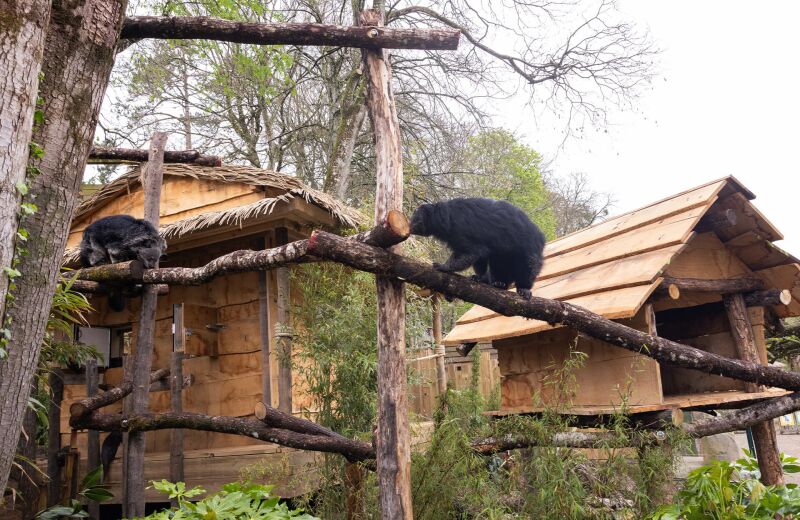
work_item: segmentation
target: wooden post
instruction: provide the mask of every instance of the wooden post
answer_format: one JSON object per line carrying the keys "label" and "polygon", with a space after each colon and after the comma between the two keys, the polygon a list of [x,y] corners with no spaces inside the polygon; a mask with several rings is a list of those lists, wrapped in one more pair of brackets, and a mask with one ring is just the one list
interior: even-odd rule
{"label": "wooden post", "polygon": [[[410,520],[412,516],[410,476],[410,447],[405,362],[405,305],[404,284],[400,280],[376,276],[378,311],[378,427],[376,446],[381,515],[384,520],[403,519]],[[363,49],[362,53],[367,83],[367,107],[372,124],[376,153],[376,177],[375,222],[379,224],[385,221],[390,210],[403,211],[403,182],[401,137],[391,85],[391,70],[387,52],[382,49]],[[381,14],[374,10],[364,10],[360,16],[360,25],[377,27],[383,24]]]}
{"label": "wooden post", "polygon": [[363,487],[364,469],[357,463],[351,463],[347,462],[345,466],[346,512],[346,520],[362,520],[364,517],[363,502]]}
{"label": "wooden post", "polygon": [[442,340],[441,302],[439,293],[432,293],[432,306],[433,336],[435,347],[435,353],[438,357],[436,358],[437,374],[438,391],[441,399],[447,391],[447,376],[445,366],[445,354],[446,350]]}
{"label": "wooden post", "polygon": [[[152,365],[157,299],[157,289],[149,285],[143,291],[140,321],[131,373],[133,385],[131,397],[131,409],[134,414],[147,413],[149,401],[150,374]],[[130,518],[144,516],[145,499],[144,494],[146,484],[144,476],[145,441],[145,431],[129,432],[127,449],[128,455],[125,479],[125,499],[126,508],[125,515]],[[141,179],[144,193],[144,219],[151,223],[157,230],[159,225],[160,194],[163,176],[163,156],[168,134],[156,131],[151,138],[150,155]]]}
{"label": "wooden post", "polygon": [[[287,414],[292,414],[292,371],[291,367],[292,335],[290,311],[291,304],[290,285],[290,272],[288,267],[280,267],[276,269],[277,291],[277,322],[275,326],[274,335],[276,339],[276,347],[278,358],[278,389],[279,409]],[[276,229],[276,245],[283,245],[289,242],[287,229],[282,227]]]}
{"label": "wooden post", "polygon": [[[723,294],[723,300],[730,324],[731,332],[737,347],[740,359],[756,363],[760,362],[754,334],[749,318],[744,298],[741,293]],[[773,421],[769,420],[752,426],[753,439],[756,449],[756,453],[761,473],[761,481],[766,485],[776,485],[784,482],[775,429]],[[751,383],[746,383],[747,392],[760,392],[764,387]]]}
{"label": "wooden post", "polygon": [[60,431],[60,418],[64,387],[63,382],[62,370],[58,368],[53,368],[49,376],[49,385],[52,393],[51,400],[48,410],[48,420],[49,424],[48,437],[47,474],[49,480],[46,504],[48,508],[58,504],[60,500],[62,483],[61,478],[61,468],[58,461],[58,456],[61,449]]}
{"label": "wooden post", "polygon": [[[262,270],[258,270],[259,308],[259,326],[261,345],[262,377],[262,401],[270,405],[272,405],[270,347],[270,333],[269,312],[270,312],[268,271]],[[267,243],[266,238],[262,238],[260,244],[263,250],[267,247]]]}
{"label": "wooden post", "polygon": [[[171,408],[174,413],[182,413],[182,399],[183,379],[182,366],[185,350],[184,307],[182,303],[173,305],[173,350],[171,359],[170,376]],[[183,454],[184,444],[184,437],[182,428],[171,429],[170,460],[170,481],[175,482],[184,482],[184,458]],[[173,507],[177,506],[177,499],[171,499]]]}
{"label": "wooden post", "polygon": [[[87,460],[87,472],[92,471],[100,465],[100,448],[99,431],[95,430],[88,430]],[[98,388],[98,369],[97,360],[93,358],[87,360],[85,368],[86,374],[87,397],[92,397],[97,394]],[[99,514],[100,504],[96,501],[89,501],[89,507],[88,507],[90,518],[95,519],[99,519]]]}

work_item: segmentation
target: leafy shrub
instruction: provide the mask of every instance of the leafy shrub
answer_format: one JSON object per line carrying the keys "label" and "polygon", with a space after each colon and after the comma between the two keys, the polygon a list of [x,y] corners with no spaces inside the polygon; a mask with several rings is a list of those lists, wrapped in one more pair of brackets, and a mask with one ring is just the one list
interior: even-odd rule
{"label": "leafy shrub", "polygon": [[[84,499],[99,502],[103,502],[108,500],[114,496],[102,483],[103,474],[101,465],[94,470],[88,473],[81,482],[78,495]],[[62,518],[89,518],[89,513],[84,509],[84,505],[80,500],[72,499],[69,505],[56,505],[40,512],[36,516],[37,520],[54,520]]]}
{"label": "leafy shrub", "polygon": [[155,489],[169,496],[170,499],[177,499],[178,504],[176,508],[154,513],[144,518],[148,520],[282,520],[288,519],[301,520],[320,520],[299,510],[292,510],[276,496],[270,494],[273,486],[269,486],[247,483],[233,483],[224,485],[221,491],[194,502],[188,500],[207,492],[198,486],[187,490],[184,482],[172,483],[166,480],[152,482]]}
{"label": "leafy shrub", "polygon": [[[783,486],[764,486],[759,480],[760,474],[756,460],[748,450],[743,450],[746,456],[734,462],[724,461],[715,461],[708,465],[696,469],[689,473],[683,489],[679,492],[676,503],[661,508],[651,516],[651,520],[691,520],[710,519],[719,520],[792,518],[800,513],[800,489],[794,483]],[[797,458],[781,454],[781,461],[784,472],[789,473],[800,472],[800,465]]]}

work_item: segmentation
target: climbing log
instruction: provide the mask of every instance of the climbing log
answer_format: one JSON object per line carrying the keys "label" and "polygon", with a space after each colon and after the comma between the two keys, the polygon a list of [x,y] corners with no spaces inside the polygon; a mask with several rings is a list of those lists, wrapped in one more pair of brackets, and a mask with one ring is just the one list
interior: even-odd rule
{"label": "climbing log", "polygon": [[482,306],[506,316],[520,316],[544,321],[555,325],[560,323],[594,338],[653,358],[662,363],[770,386],[800,391],[800,373],[794,373],[775,367],[721,356],[636,330],[598,315],[584,308],[568,303],[534,296],[529,302],[509,291],[496,290],[462,276],[437,271],[430,265],[322,231],[315,231],[308,241],[308,253],[320,258],[336,261],[364,271],[387,277],[395,277]]}
{"label": "climbing log", "polygon": [[152,16],[133,16],[125,19],[120,39],[200,39],[264,45],[307,45],[340,47],[387,48],[437,50],[455,50],[458,46],[460,35],[459,30],[436,28],[427,29],[345,26],[311,23],[266,23],[240,22],[200,16],[184,17]]}
{"label": "climbing log", "polygon": [[81,280],[99,282],[119,282],[123,281],[132,282],[141,282],[144,270],[143,264],[136,259],[131,261],[102,265],[65,272],[62,276],[67,280],[74,278]]}
{"label": "climbing log", "polygon": [[378,247],[386,248],[397,244],[407,239],[410,235],[410,225],[407,219],[403,213],[397,210],[389,210],[378,222],[375,227],[371,229],[350,237],[351,239],[366,243]]}
{"label": "climbing log", "polygon": [[[114,403],[122,399],[131,393],[133,388],[133,383],[129,380],[123,380],[118,387],[113,387],[102,393],[72,403],[70,407],[71,425],[73,420],[84,416],[98,409]],[[150,384],[166,378],[170,373],[169,369],[163,368],[151,373],[149,377]]]}
{"label": "climbing log", "polygon": [[[86,294],[107,294],[113,289],[113,285],[109,284],[85,280],[75,280],[70,287],[74,291]],[[142,291],[142,286],[127,286],[122,289],[123,294],[129,297],[141,295]],[[165,284],[155,284],[157,295],[165,295],[169,293],[169,286]]]}
{"label": "climbing log", "polygon": [[[377,298],[378,356],[378,424],[376,448],[381,517],[386,520],[408,520],[412,519],[410,448],[405,360],[405,294],[403,282],[396,277],[376,275]],[[392,72],[387,51],[373,48],[363,50],[362,57],[365,74],[367,110],[372,124],[375,147],[376,175],[375,220],[377,226],[390,221],[389,211],[401,211],[403,204],[403,166],[400,130],[391,83]],[[380,11],[366,10],[360,13],[360,26],[370,34],[381,34],[383,22]]]}
{"label": "climbing log", "polygon": [[105,431],[126,431],[130,433],[176,428],[188,429],[240,435],[293,448],[332,453],[339,453],[352,462],[374,458],[374,450],[369,443],[344,437],[304,433],[266,426],[262,421],[254,418],[215,416],[188,412],[155,414],[151,413],[135,414],[124,417],[119,414],[103,414],[96,411],[84,416],[75,423],[77,428],[87,428]]}
{"label": "climbing log", "polygon": [[334,431],[311,421],[286,413],[265,403],[261,402],[256,404],[254,412],[255,417],[266,425],[272,427],[302,433],[327,436],[332,438],[347,439]]}
{"label": "climbing log", "polygon": [[745,306],[749,307],[766,306],[779,305],[790,305],[792,298],[791,292],[787,289],[782,290],[778,289],[770,289],[772,290],[756,291],[743,294]]}
{"label": "climbing log", "polygon": [[[131,149],[110,147],[94,146],[91,150],[89,156],[89,164],[112,164],[126,162],[146,162],[148,159],[148,150],[142,149]],[[186,150],[182,151],[164,151],[164,163],[189,163],[204,166],[221,166],[222,162],[219,156],[201,154],[198,150]]]}

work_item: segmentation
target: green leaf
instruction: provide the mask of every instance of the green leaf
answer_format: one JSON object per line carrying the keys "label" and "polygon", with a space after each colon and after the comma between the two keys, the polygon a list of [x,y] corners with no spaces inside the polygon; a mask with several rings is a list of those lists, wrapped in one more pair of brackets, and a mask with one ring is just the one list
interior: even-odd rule
{"label": "green leaf", "polygon": [[16,188],[19,193],[24,196],[28,194],[29,190],[28,185],[23,181],[18,181],[15,185]]}

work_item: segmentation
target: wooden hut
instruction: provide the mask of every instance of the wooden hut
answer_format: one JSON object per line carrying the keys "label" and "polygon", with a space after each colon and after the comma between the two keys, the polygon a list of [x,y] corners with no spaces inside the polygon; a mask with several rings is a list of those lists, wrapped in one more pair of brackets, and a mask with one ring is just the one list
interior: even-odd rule
{"label": "wooden hut", "polygon": [[[723,302],[732,294],[744,294],[748,306],[742,323],[749,319],[759,361],[766,363],[765,326],[777,318],[800,315],[800,261],[772,244],[783,236],[750,202],[755,196],[734,178],[730,177],[709,183],[554,240],[546,245],[544,268],[533,289],[536,296],[566,301],[639,329],[728,357],[743,358],[730,326],[730,311]],[[651,358],[576,333],[569,329],[519,317],[505,317],[477,305],[464,314],[444,340],[447,345],[489,341],[497,351],[501,380],[501,406],[498,414],[536,412],[565,398],[558,385],[547,385],[574,350],[585,353],[584,364],[575,370],[574,390],[566,410],[571,414],[600,415],[618,410],[624,402],[632,413],[671,409],[708,409],[734,407],[783,392],[779,390],[748,387],[740,381],[660,364]]]}
{"label": "wooden hut", "polygon": [[[158,298],[153,369],[168,368],[175,344],[184,348],[183,373],[193,381],[182,391],[182,409],[212,415],[249,416],[267,391],[273,406],[313,416],[313,407],[300,375],[283,369],[276,355],[276,343],[289,313],[292,296],[287,267],[271,271],[230,274],[199,286],[175,286]],[[228,252],[244,249],[260,249],[307,237],[312,228],[343,228],[355,226],[362,217],[358,212],[286,175],[245,166],[212,167],[178,164],[165,165],[160,210],[161,233],[168,241],[167,256],[160,266],[198,267]],[[239,478],[242,469],[255,462],[270,473],[279,493],[289,497],[308,491],[314,480],[307,476],[315,455],[239,436],[186,430],[183,439],[185,481],[190,485],[200,485],[211,491]],[[96,310],[88,316],[89,326],[79,328],[79,340],[96,346],[106,355],[100,371],[100,384],[117,385],[122,378],[123,358],[135,350],[141,298],[130,298],[124,312],[109,310],[104,295],[90,298]],[[77,247],[87,224],[114,213],[142,217],[144,200],[137,167],[91,195],[77,208],[68,242],[67,265],[77,262]],[[61,412],[61,446],[78,444],[85,469],[86,432],[70,440],[69,404],[87,393],[83,375],[67,373]],[[169,477],[170,429],[147,433],[146,479],[160,479]],[[169,384],[151,387],[150,410],[156,412],[170,410]],[[121,499],[121,448],[108,478],[117,503]],[[164,501],[163,497],[148,489],[147,501]]]}

